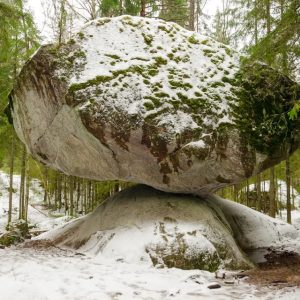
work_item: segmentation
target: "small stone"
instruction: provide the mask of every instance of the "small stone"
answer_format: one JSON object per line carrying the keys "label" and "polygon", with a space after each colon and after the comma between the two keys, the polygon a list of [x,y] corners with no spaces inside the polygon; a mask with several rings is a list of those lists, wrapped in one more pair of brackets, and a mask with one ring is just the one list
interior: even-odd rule
{"label": "small stone", "polygon": [[163,269],[165,266],[162,264],[156,264],[155,267],[157,269]]}
{"label": "small stone", "polygon": [[217,283],[215,283],[208,285],[207,288],[212,289],[216,289],[221,288],[221,285]]}

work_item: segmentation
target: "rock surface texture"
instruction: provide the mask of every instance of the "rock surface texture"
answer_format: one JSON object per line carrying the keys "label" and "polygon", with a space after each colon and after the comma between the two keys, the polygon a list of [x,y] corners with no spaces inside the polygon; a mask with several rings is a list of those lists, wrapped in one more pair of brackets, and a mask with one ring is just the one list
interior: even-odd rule
{"label": "rock surface texture", "polygon": [[75,249],[79,252],[100,255],[131,263],[147,263],[159,267],[175,267],[183,269],[197,269],[215,271],[223,266],[229,269],[247,269],[252,266],[235,242],[232,231],[223,214],[208,203],[194,196],[165,193],[146,186],[138,186],[121,192],[98,207],[93,213],[83,217],[42,235],[38,239],[50,240],[59,247]]}
{"label": "rock surface texture", "polygon": [[157,267],[175,267],[183,269],[198,269],[212,271],[222,268],[231,269],[247,269],[253,266],[242,251],[257,248],[281,247],[298,235],[295,228],[288,224],[271,218],[246,207],[214,196],[202,198],[190,195],[165,193],[143,185],[139,185],[121,192],[109,199],[97,208],[94,212],[38,237],[38,240],[49,240],[59,247],[74,249],[81,253],[96,255],[130,263],[145,263],[152,264]]}
{"label": "rock surface texture", "polygon": [[239,54],[230,48],[207,37],[190,32],[175,24],[144,18],[123,16],[111,19],[99,19],[86,24],[78,34],[66,44],[42,46],[22,70],[11,96],[13,108],[14,125],[19,136],[33,156],[49,166],[68,174],[99,180],[117,179],[146,184],[165,191],[203,194],[242,180],[284,159],[285,155],[299,147],[299,138],[296,123],[289,120],[287,114],[291,107],[294,98],[300,96],[299,87],[292,81],[265,65],[254,63],[241,65]]}

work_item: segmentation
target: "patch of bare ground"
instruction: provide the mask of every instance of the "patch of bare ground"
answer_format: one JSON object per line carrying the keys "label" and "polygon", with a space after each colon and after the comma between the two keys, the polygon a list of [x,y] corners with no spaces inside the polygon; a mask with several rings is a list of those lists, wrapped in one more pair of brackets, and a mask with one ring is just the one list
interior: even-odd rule
{"label": "patch of bare ground", "polygon": [[85,256],[85,254],[79,252],[75,252],[71,250],[64,249],[57,246],[53,241],[45,239],[41,240],[29,240],[20,245],[19,244],[19,249],[25,248],[34,250],[41,253],[46,252],[51,253],[51,255],[56,255],[60,256],[62,255],[67,257],[80,256]]}
{"label": "patch of bare ground", "polygon": [[28,240],[30,241],[26,241],[22,246],[24,248],[42,249],[57,248],[51,240]]}
{"label": "patch of bare ground", "polygon": [[273,286],[277,288],[300,287],[300,257],[297,253],[290,251],[279,251],[271,250],[265,257],[266,261],[261,263],[257,263],[257,268],[244,272],[238,275],[248,277],[246,280],[248,283],[253,284],[260,286]]}

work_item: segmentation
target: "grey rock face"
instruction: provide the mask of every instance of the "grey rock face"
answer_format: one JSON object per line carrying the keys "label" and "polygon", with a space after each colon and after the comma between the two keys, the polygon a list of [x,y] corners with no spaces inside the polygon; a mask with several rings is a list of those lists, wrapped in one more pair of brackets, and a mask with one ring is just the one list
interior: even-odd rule
{"label": "grey rock face", "polygon": [[49,166],[67,174],[99,180],[121,180],[146,184],[165,191],[191,193],[206,193],[240,181],[284,159],[287,152],[295,150],[299,144],[298,124],[289,120],[287,114],[292,105],[293,95],[300,95],[299,86],[290,80],[264,65],[256,63],[240,66],[239,54],[226,46],[204,36],[192,33],[174,24],[156,20],[124,16],[116,18],[96,20],[88,24],[65,45],[49,45],[41,47],[23,69],[12,94],[14,125],[19,136],[33,156]]}
{"label": "grey rock face", "polygon": [[207,197],[200,197],[189,195],[165,193],[143,185],[136,185],[109,198],[91,213],[43,234],[37,237],[38,243],[42,240],[63,248],[70,248],[79,252],[94,255],[98,255],[104,258],[132,263],[145,263],[159,267],[175,267],[185,269],[198,269],[212,271],[222,268],[231,269],[247,269],[253,267],[243,251],[258,249],[270,249],[282,251],[283,247],[289,248],[298,234],[297,230],[291,225],[258,212],[243,205],[211,195]]}
{"label": "grey rock face", "polygon": [[160,267],[175,267],[183,269],[197,269],[215,271],[220,268],[235,269],[248,269],[253,266],[237,245],[230,226],[222,212],[212,203],[191,195],[181,195],[162,192],[149,187],[140,185],[123,191],[108,199],[92,213],[81,218],[72,221],[58,228],[39,236],[38,240],[47,240],[60,247],[75,249],[81,253],[87,253],[129,263],[144,263]]}

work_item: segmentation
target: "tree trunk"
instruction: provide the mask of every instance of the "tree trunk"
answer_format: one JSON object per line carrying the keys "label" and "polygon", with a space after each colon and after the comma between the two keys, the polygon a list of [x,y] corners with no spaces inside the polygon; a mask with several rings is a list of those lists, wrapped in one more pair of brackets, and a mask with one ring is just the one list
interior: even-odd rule
{"label": "tree trunk", "polygon": [[65,32],[66,18],[66,11],[65,4],[66,0],[60,0],[60,11],[58,27],[58,43],[61,44],[62,44],[64,40],[64,36],[63,36]]}
{"label": "tree trunk", "polygon": [[58,205],[58,209],[61,210],[62,206],[62,176],[59,172],[57,176],[58,177],[57,180],[57,197]]}
{"label": "tree trunk", "polygon": [[11,140],[11,144],[10,163],[10,171],[9,190],[9,198],[8,217],[8,226],[9,226],[12,220],[12,207],[13,189],[13,179],[14,165],[15,147],[15,138],[14,134],[12,134]]}
{"label": "tree trunk", "polygon": [[249,181],[247,178],[246,185],[246,206],[249,206]]}
{"label": "tree trunk", "polygon": [[88,206],[88,212],[92,211],[91,210],[92,204],[91,206],[92,202],[91,204],[92,199],[91,194],[91,184],[92,186],[91,180],[88,180],[88,192],[87,199],[88,203],[87,208]]}
{"label": "tree trunk", "polygon": [[275,203],[276,199],[275,182],[275,169],[276,168],[272,167],[270,169],[270,182],[269,191],[270,205],[270,209],[269,214],[271,217],[275,218],[276,214],[276,205]]}
{"label": "tree trunk", "polygon": [[271,30],[271,17],[270,4],[270,0],[266,0],[266,18],[267,34],[270,34]]}
{"label": "tree trunk", "polygon": [[115,181],[114,189],[114,193],[118,193],[119,191],[120,185],[118,181]]}
{"label": "tree trunk", "polygon": [[74,198],[73,200],[74,192],[74,179],[71,175],[69,178],[69,187],[70,203],[70,215],[73,216],[74,216],[74,204],[73,202]]}
{"label": "tree trunk", "polygon": [[291,224],[291,205],[290,188],[290,167],[289,156],[286,160],[286,179],[287,197],[286,201],[287,211],[287,222]]}
{"label": "tree trunk", "polygon": [[67,177],[65,174],[63,177],[64,183],[64,187],[63,191],[64,195],[64,200],[65,216],[68,212],[68,203],[67,188]]}
{"label": "tree trunk", "polygon": [[123,0],[119,0],[119,14],[120,16],[123,15]]}
{"label": "tree trunk", "polygon": [[255,45],[257,45],[258,41],[258,27],[257,12],[257,0],[255,0],[254,3],[255,10],[254,19],[254,33]]}
{"label": "tree trunk", "polygon": [[256,209],[259,211],[261,211],[262,206],[261,191],[261,174],[259,174],[261,173],[257,174],[257,198]]}
{"label": "tree trunk", "polygon": [[87,214],[87,210],[88,212],[87,207],[87,182],[88,181],[84,180],[84,214]]}
{"label": "tree trunk", "polygon": [[26,163],[27,157],[26,148],[24,144],[22,149],[21,168],[21,174],[20,189],[19,208],[19,219],[22,219],[23,217],[24,204],[25,194],[25,181]]}
{"label": "tree trunk", "polygon": [[233,191],[234,201],[237,202],[238,202],[238,195],[239,185],[237,184],[236,183],[233,187]]}
{"label": "tree trunk", "polygon": [[28,208],[30,192],[30,181],[31,181],[29,173],[29,168],[28,159],[27,157],[26,170],[26,182],[25,193],[25,197],[23,213],[23,218],[27,223],[28,215]]}
{"label": "tree trunk", "polygon": [[44,177],[44,199],[43,201],[45,205],[47,203],[48,191],[48,170],[49,169],[45,168]]}
{"label": "tree trunk", "polygon": [[291,185],[290,183],[291,189],[291,193],[292,205],[292,209],[295,209],[295,189],[293,187],[294,185],[293,178],[291,178]]}
{"label": "tree trunk", "polygon": [[[284,74],[289,75],[288,61],[287,49],[287,45],[281,45],[282,47],[282,70]],[[283,18],[284,12],[284,4],[285,0],[281,0],[280,7],[281,19]]]}
{"label": "tree trunk", "polygon": [[77,213],[79,209],[79,205],[81,197],[81,179],[79,178],[77,178],[77,191],[76,206],[76,211]]}
{"label": "tree trunk", "polygon": [[141,0],[141,6],[140,15],[141,17],[145,17],[146,15],[146,0]]}
{"label": "tree trunk", "polygon": [[194,31],[195,29],[195,0],[190,0],[189,13],[189,30]]}

